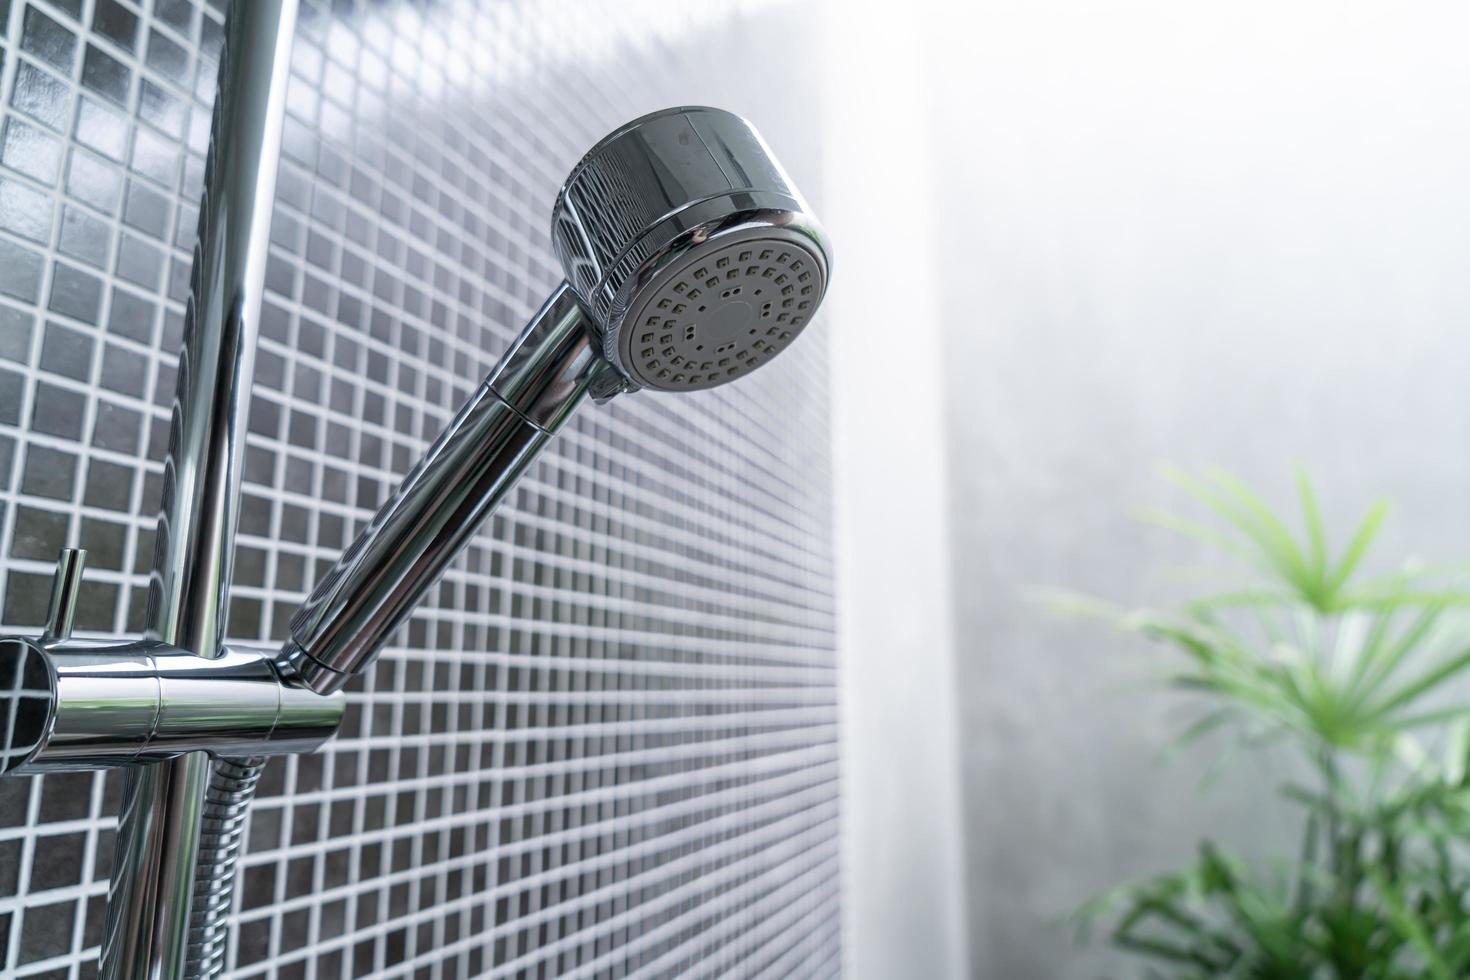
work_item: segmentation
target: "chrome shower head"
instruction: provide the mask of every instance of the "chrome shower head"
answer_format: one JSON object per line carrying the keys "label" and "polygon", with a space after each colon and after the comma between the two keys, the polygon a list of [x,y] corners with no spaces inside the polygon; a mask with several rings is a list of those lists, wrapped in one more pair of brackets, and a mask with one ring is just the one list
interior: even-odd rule
{"label": "chrome shower head", "polygon": [[599,401],[639,388],[686,392],[733,381],[771,360],[808,325],[826,289],[830,256],[824,232],[754,129],[738,116],[711,108],[675,108],[636,119],[599,142],[574,169],[554,204],[552,239],[568,280],[559,286],[387,503],[293,616],[280,662],[319,694],[336,690],[373,661],[383,644],[587,394]]}
{"label": "chrome shower head", "polygon": [[707,388],[740,378],[784,350],[809,322],[826,289],[830,251],[822,228],[751,123],[727,111],[704,107],[677,107],[649,114],[619,128],[595,145],[574,169],[558,197],[553,212],[552,241],[568,281],[599,333],[603,355],[632,386],[677,392]]}

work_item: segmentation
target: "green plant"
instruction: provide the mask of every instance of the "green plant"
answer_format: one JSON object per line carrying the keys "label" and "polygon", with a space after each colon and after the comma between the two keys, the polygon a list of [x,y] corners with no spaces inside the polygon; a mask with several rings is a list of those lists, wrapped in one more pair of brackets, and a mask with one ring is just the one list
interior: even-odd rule
{"label": "green plant", "polygon": [[1388,510],[1375,503],[1338,551],[1331,548],[1312,486],[1300,471],[1296,477],[1300,518],[1295,529],[1238,479],[1217,470],[1199,476],[1170,474],[1210,515],[1204,522],[1159,513],[1150,519],[1220,549],[1243,574],[1228,587],[1185,604],[1176,611],[1121,612],[1093,600],[1067,599],[1070,610],[1091,612],[1162,643],[1172,651],[1166,683],[1196,696],[1199,712],[1177,740],[1188,744],[1215,730],[1233,733],[1248,749],[1284,742],[1305,761],[1306,781],[1280,786],[1281,795],[1303,814],[1300,852],[1273,869],[1262,870],[1206,841],[1194,865],[1127,885],[1091,903],[1079,915],[1084,926],[1107,923],[1113,945],[1140,955],[1149,977],[1354,978],[1470,976],[1470,862],[1461,843],[1470,827],[1470,691],[1465,690],[1470,652],[1460,613],[1470,601],[1456,570],[1406,566],[1394,573],[1369,575],[1364,561]]}

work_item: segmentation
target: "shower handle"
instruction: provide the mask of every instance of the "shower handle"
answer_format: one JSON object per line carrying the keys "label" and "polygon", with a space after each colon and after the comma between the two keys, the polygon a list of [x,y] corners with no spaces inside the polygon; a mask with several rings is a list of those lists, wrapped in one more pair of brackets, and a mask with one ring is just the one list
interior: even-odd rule
{"label": "shower handle", "polygon": [[599,343],[573,291],[565,284],[558,288],[390,498],[293,616],[279,660],[299,681],[320,694],[330,694],[371,665],[384,644],[461,551],[546,442],[589,392],[601,402],[622,390],[621,380],[599,352]]}

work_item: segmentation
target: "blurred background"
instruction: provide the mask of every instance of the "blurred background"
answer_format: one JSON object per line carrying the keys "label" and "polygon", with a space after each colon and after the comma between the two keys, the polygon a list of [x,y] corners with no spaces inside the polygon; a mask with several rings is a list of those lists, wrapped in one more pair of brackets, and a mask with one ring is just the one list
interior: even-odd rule
{"label": "blurred background", "polygon": [[[1470,16],[1455,3],[980,2],[834,5],[829,12],[825,210],[837,244],[834,340],[843,627],[848,686],[850,827],[862,840],[849,855],[858,948],[898,933],[925,956],[952,949],[962,975],[1002,978],[1139,976],[1101,941],[1078,947],[1065,920],[1085,901],[1126,880],[1189,862],[1201,837],[1262,858],[1293,856],[1300,817],[1274,799],[1279,766],[1247,756],[1205,779],[1223,749],[1218,739],[1160,761],[1166,742],[1187,720],[1177,696],[1149,682],[1164,655],[1141,639],[1049,613],[1027,590],[1060,585],[1132,605],[1164,605],[1191,590],[1177,571],[1213,555],[1137,518],[1146,506],[1191,513],[1184,493],[1159,476],[1159,464],[1227,467],[1282,510],[1294,508],[1293,463],[1311,471],[1338,543],[1376,496],[1394,501],[1379,544],[1385,555],[1460,561],[1470,545],[1470,400],[1465,397],[1470,307],[1470,63],[1462,54]],[[921,875],[956,891],[964,911],[950,918],[916,900]],[[955,790],[937,768],[935,747],[953,739]],[[858,975],[900,976],[898,969],[858,956]]]}

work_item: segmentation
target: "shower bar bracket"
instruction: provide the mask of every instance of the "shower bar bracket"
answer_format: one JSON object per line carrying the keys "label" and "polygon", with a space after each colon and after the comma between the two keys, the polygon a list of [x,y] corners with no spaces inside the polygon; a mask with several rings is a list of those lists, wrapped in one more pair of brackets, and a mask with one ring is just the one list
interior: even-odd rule
{"label": "shower bar bracket", "polygon": [[312,752],[337,732],[346,700],[341,693],[321,695],[293,680],[288,666],[276,663],[277,652],[227,645],[217,657],[206,658],[159,641],[147,639],[74,639],[70,633],[86,552],[66,548],[58,561],[46,631],[40,637],[0,636],[0,676],[11,679],[11,711],[7,745],[0,768],[5,775],[98,769],[165,761],[195,750],[232,758]]}

